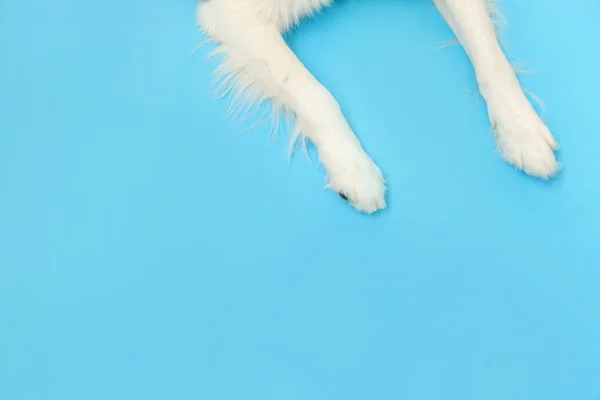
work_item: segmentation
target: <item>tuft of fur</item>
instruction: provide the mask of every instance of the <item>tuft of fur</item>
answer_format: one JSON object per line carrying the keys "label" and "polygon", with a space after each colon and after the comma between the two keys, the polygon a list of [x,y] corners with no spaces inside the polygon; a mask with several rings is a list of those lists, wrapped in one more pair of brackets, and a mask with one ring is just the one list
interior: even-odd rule
{"label": "tuft of fur", "polygon": [[494,24],[498,34],[502,28],[506,27],[506,20],[503,15],[499,10],[496,4],[498,0],[487,0],[486,5],[488,14],[490,18]]}
{"label": "tuft of fur", "polygon": [[204,13],[209,2],[217,2],[224,7],[238,9],[243,6],[242,1],[246,1],[243,12],[251,14],[257,22],[275,26],[282,34],[299,25],[302,19],[311,17],[323,8],[331,5],[334,0],[254,0],[250,2],[246,0],[202,0],[198,8],[197,19],[201,30],[208,39],[204,44],[212,44],[217,47],[208,54],[208,60],[219,59],[219,64],[213,73],[212,85],[216,99],[229,97],[228,119],[244,124],[254,120],[247,129],[252,129],[271,120],[270,143],[274,141],[280,130],[283,120],[291,125],[291,135],[287,154],[289,158],[300,143],[305,141],[301,126],[298,122],[296,114],[282,103],[277,88],[264,82],[268,77],[264,78],[264,67],[260,60],[249,57],[242,59],[236,57],[237,52],[217,33],[219,28],[208,22]]}

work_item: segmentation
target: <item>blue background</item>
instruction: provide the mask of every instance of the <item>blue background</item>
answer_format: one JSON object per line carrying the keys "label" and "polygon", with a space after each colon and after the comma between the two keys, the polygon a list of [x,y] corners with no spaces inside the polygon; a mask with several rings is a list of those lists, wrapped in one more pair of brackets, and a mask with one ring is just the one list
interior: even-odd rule
{"label": "blue background", "polygon": [[598,104],[600,60],[597,0],[503,0],[502,9],[509,23],[504,36],[512,55],[537,72],[522,77],[526,87],[546,101],[545,117],[562,146],[563,174],[549,184],[536,181],[510,168],[495,154],[483,103],[477,100],[472,70],[459,46],[437,51],[435,47],[453,36],[428,0],[346,1],[304,25],[288,39],[307,66],[335,93],[361,140],[383,170],[390,187],[388,211],[369,217],[356,213],[334,194],[323,190],[324,172],[299,151],[288,166],[284,134],[269,149],[267,125],[248,133],[226,119],[227,101],[212,101],[209,75],[216,64],[206,61],[207,47],[188,59],[190,52],[205,39],[196,29],[194,0],[0,1],[0,398],[8,400],[179,399],[331,400],[336,399],[579,400],[600,398],[600,217]]}

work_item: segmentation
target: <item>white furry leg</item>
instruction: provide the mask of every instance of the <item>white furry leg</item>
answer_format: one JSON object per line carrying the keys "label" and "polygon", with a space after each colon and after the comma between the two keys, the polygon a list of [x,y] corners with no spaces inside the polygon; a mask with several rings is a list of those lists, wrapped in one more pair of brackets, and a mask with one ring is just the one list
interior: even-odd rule
{"label": "white furry leg", "polygon": [[553,152],[559,147],[549,130],[539,117],[526,97],[512,67],[506,58],[498,42],[494,26],[490,16],[490,0],[433,0],[439,10],[453,30],[472,61],[477,77],[480,92],[488,106],[489,117],[495,132],[498,147],[506,161],[529,174],[546,179],[555,174],[560,169]]}
{"label": "white furry leg", "polygon": [[287,28],[281,24],[281,9],[275,11],[270,8],[285,6],[287,0],[250,1],[246,0],[209,0],[200,3],[198,10],[198,21],[203,30],[220,45],[218,52],[224,56],[224,61],[220,69],[221,73],[237,95],[242,94],[268,101],[295,119],[297,133],[313,142],[318,149],[320,159],[326,170],[329,182],[327,186],[345,198],[358,210],[369,213],[385,208],[385,185],[380,170],[364,150],[345,119],[336,100],[310,73],[287,46],[281,34],[281,30]]}

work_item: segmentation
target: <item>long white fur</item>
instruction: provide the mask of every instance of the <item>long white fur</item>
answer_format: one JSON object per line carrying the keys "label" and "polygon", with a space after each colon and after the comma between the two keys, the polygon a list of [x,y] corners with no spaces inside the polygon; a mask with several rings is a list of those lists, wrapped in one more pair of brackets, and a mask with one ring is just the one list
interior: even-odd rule
{"label": "long white fur", "polygon": [[[275,111],[274,120],[278,120],[278,115],[284,114],[294,122],[294,139],[310,140],[317,147],[320,160],[327,172],[328,187],[346,198],[359,211],[371,213],[386,207],[385,197],[386,187],[380,169],[363,149],[343,115],[337,102],[327,89],[312,76],[285,43],[282,34],[305,18],[332,4],[334,0],[201,0],[197,12],[198,23],[203,30],[218,46],[212,55],[221,56],[223,60],[215,74],[218,90],[222,95],[231,94],[233,107],[230,115],[242,113],[267,100]],[[558,172],[559,166],[554,155],[557,145],[549,130],[533,109],[517,79],[514,70],[501,49],[494,24],[497,14],[490,0],[433,0],[473,63],[480,92],[487,104],[489,116],[498,148],[503,156],[509,163],[531,175],[546,179]]]}

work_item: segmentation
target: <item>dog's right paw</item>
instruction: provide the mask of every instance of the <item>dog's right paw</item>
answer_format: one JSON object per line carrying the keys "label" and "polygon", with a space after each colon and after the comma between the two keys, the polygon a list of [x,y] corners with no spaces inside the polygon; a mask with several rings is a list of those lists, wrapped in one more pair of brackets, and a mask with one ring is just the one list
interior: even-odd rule
{"label": "dog's right paw", "polygon": [[558,173],[560,166],[556,159],[554,152],[558,149],[558,145],[548,128],[531,107],[524,107],[519,110],[508,109],[499,114],[494,125],[496,143],[504,159],[513,166],[531,176],[548,179]]}
{"label": "dog's right paw", "polygon": [[385,195],[386,187],[381,172],[379,168],[362,148],[358,148],[351,151],[337,151],[333,153],[326,153],[321,150],[321,160],[325,166],[329,182],[326,187],[336,192],[351,205],[359,211],[369,214],[371,214],[386,207]]}

